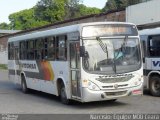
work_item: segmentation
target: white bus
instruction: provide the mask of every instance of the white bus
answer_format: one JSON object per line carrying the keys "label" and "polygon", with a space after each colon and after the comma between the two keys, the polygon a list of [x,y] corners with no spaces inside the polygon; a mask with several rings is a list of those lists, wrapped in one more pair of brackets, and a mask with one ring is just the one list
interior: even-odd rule
{"label": "white bus", "polygon": [[136,26],[132,24],[127,23],[111,22],[95,22],[93,23],[86,23],[47,30],[31,33],[24,35],[13,37],[8,39],[8,59],[9,79],[14,81],[16,83],[21,84],[22,90],[24,93],[28,92],[28,89],[32,89],[60,96],[62,103],[68,104],[70,100],[76,100],[81,102],[85,102],[107,100],[115,100],[120,97],[135,95],[142,95],[143,87],[143,73],[140,43],[138,32]]}
{"label": "white bus", "polygon": [[148,29],[139,31],[141,41],[143,49],[143,56],[144,74],[144,79],[145,77],[144,83],[144,87],[148,89],[153,96],[160,96],[160,28],[155,28],[153,29]]}

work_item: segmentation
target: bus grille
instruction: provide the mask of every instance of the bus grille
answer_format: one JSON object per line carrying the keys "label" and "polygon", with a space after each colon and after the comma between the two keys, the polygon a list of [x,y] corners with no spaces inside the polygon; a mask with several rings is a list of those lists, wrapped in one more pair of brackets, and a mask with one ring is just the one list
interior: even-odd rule
{"label": "bus grille", "polygon": [[[127,84],[124,84],[116,86],[119,88],[123,87],[127,87],[129,85]],[[102,88],[114,88],[114,86],[112,85],[108,85],[110,86],[102,86]]]}
{"label": "bus grille", "polygon": [[117,92],[105,92],[106,96],[117,96],[124,95],[128,92],[126,91],[119,91]]}
{"label": "bus grille", "polygon": [[126,77],[122,77],[110,78],[102,78],[96,79],[99,81],[103,83],[111,83],[124,82],[128,81],[132,78],[134,77],[132,76],[124,76]]}

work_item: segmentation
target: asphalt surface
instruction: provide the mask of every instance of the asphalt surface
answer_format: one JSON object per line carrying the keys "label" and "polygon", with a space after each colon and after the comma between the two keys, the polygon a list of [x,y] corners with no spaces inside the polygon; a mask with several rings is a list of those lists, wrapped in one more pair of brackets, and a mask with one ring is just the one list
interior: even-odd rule
{"label": "asphalt surface", "polygon": [[0,70],[0,113],[3,114],[9,113],[18,114],[100,114],[106,114],[113,113],[111,114],[125,113],[129,114],[130,113],[139,113],[137,114],[144,113],[160,113],[160,98],[151,96],[147,93],[146,92],[143,96],[127,97],[118,99],[116,102],[106,102],[108,101],[102,102],[97,102],[85,103],[73,102],[72,105],[66,105],[62,104],[56,96],[36,91],[30,91],[30,93],[29,94],[25,94],[21,92],[21,90],[20,86],[17,86],[10,81],[8,79],[8,72],[6,71]]}

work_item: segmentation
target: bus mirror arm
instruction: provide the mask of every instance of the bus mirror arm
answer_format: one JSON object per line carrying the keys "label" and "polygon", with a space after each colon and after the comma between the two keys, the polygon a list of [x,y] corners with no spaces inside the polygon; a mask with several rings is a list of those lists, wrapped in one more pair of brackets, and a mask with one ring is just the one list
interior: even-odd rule
{"label": "bus mirror arm", "polygon": [[145,57],[141,58],[143,59],[143,63],[145,63]]}
{"label": "bus mirror arm", "polygon": [[84,57],[85,55],[85,47],[84,46],[80,46],[80,57]]}

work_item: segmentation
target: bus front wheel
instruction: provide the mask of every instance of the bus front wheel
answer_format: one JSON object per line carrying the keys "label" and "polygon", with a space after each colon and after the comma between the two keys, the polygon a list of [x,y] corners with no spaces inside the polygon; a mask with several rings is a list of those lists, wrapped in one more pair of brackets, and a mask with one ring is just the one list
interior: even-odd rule
{"label": "bus front wheel", "polygon": [[60,94],[60,98],[62,103],[65,104],[69,104],[69,99],[67,98],[66,89],[65,91],[65,86],[63,84],[61,87]]}
{"label": "bus front wheel", "polygon": [[150,80],[149,88],[150,92],[153,96],[160,96],[160,77],[157,76],[153,76]]}
{"label": "bus front wheel", "polygon": [[22,92],[24,93],[28,93],[28,90],[25,78],[22,74],[21,80],[21,84]]}

